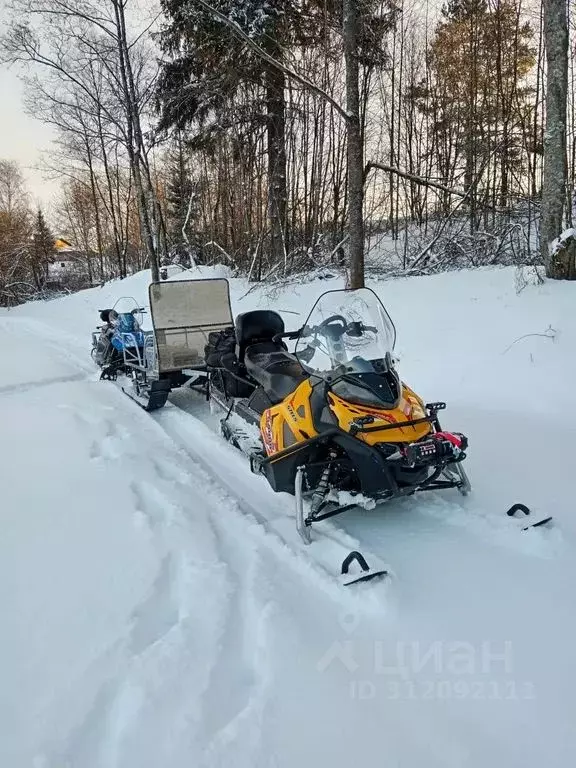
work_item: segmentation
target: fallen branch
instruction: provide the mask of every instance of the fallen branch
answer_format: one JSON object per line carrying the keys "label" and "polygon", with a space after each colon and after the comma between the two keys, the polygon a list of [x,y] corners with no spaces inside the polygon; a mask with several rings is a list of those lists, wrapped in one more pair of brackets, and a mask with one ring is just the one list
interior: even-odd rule
{"label": "fallen branch", "polygon": [[[364,169],[364,184],[371,169],[376,169],[399,176],[422,186],[438,189],[448,194],[459,197],[464,201],[469,197],[479,182],[489,162],[493,156],[500,148],[502,144],[498,144],[484,161],[477,174],[475,179],[468,190],[459,190],[394,167],[372,161],[368,162]],[[480,207],[486,210],[490,210],[501,213],[506,213],[504,209],[482,204]]]}
{"label": "fallen branch", "polygon": [[263,285],[265,285],[267,280],[280,268],[281,264],[274,264],[270,269],[264,276],[262,279],[256,282],[240,297],[239,301],[240,301],[247,297],[250,293]]}
{"label": "fallen branch", "polygon": [[511,343],[501,354],[506,354],[515,344],[524,339],[530,337],[541,337],[551,339],[553,342],[557,338],[558,332],[550,326],[549,326],[544,333],[532,333],[526,334],[518,338]]}
{"label": "fallen branch", "polygon": [[461,206],[464,202],[463,198],[450,212],[446,218],[443,221],[436,234],[424,249],[418,255],[413,262],[404,272],[407,275],[411,275],[434,247],[453,218]]}
{"label": "fallen branch", "polygon": [[329,257],[331,261],[332,260],[339,248],[343,246],[349,239],[349,234],[346,234],[337,244],[332,250]]}
{"label": "fallen branch", "polygon": [[214,241],[210,241],[205,243],[203,247],[205,248],[211,246],[215,247],[232,265],[234,262],[233,258],[226,252],[224,248]]}
{"label": "fallen branch", "polygon": [[365,166],[364,173],[364,180],[365,182],[371,169],[376,169],[402,177],[414,182],[422,186],[430,187],[438,189],[452,195],[458,196],[465,199],[469,196],[470,191],[458,190],[416,175],[387,165],[371,161]]}

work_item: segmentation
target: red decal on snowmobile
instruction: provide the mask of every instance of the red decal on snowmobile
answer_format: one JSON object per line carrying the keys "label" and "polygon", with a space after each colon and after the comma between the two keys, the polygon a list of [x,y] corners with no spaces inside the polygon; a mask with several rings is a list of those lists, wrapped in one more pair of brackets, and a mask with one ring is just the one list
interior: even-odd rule
{"label": "red decal on snowmobile", "polygon": [[273,429],[273,423],[274,417],[269,409],[266,413],[264,428],[262,431],[262,436],[265,446],[267,454],[271,455],[278,451],[278,447],[276,441],[274,440]]}

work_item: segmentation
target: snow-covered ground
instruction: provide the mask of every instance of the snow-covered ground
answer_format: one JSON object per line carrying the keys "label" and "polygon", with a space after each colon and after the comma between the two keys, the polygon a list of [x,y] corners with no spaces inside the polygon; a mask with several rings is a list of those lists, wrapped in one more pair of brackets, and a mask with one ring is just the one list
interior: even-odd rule
{"label": "snow-covered ground", "polygon": [[[200,399],[191,392],[176,392],[165,409],[150,417],[109,382],[100,382],[89,358],[90,332],[98,323],[97,310],[126,295],[146,304],[147,272],[62,299],[0,312],[0,612],[0,765],[9,768],[214,768],[283,768],[364,764],[401,768],[563,767],[575,764],[576,525],[573,500],[576,356],[576,285],[550,282],[516,293],[513,269],[488,269],[373,284],[397,324],[402,377],[426,399],[448,401],[444,425],[470,435],[468,469],[475,491],[465,500],[454,492],[346,514],[325,528],[327,537],[376,553],[394,572],[393,580],[347,589],[337,586],[296,542],[289,497],[275,496],[233,448],[221,444]],[[337,279],[292,286],[270,293],[231,279],[234,313],[266,305],[283,313],[287,326],[298,327],[321,291],[339,286]],[[554,526],[525,531],[504,513],[513,502],[527,503],[536,517],[554,515]]]}

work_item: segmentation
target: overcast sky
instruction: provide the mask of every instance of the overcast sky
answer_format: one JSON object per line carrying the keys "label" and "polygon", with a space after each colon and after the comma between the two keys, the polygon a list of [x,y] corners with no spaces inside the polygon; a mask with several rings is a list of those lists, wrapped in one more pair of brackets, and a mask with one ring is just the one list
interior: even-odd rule
{"label": "overcast sky", "polygon": [[[2,107],[0,114],[0,159],[17,160],[20,165],[28,184],[28,188],[33,202],[49,209],[59,187],[59,181],[46,180],[41,172],[34,168],[40,164],[42,151],[49,150],[51,139],[53,135],[51,129],[24,113],[22,101],[22,87],[18,79],[16,69],[0,65],[0,92]],[[0,30],[5,29],[6,17],[5,0],[0,0]]]}

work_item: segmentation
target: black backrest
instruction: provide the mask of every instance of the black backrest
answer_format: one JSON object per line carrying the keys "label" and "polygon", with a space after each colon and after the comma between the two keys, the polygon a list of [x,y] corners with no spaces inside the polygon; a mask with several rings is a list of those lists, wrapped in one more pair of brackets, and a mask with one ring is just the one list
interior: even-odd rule
{"label": "black backrest", "polygon": [[285,332],[284,322],[281,316],[277,313],[271,310],[255,310],[238,315],[235,323],[237,347],[237,355],[240,362],[244,363],[244,356],[247,346],[254,343],[267,341],[271,341],[274,336]]}

